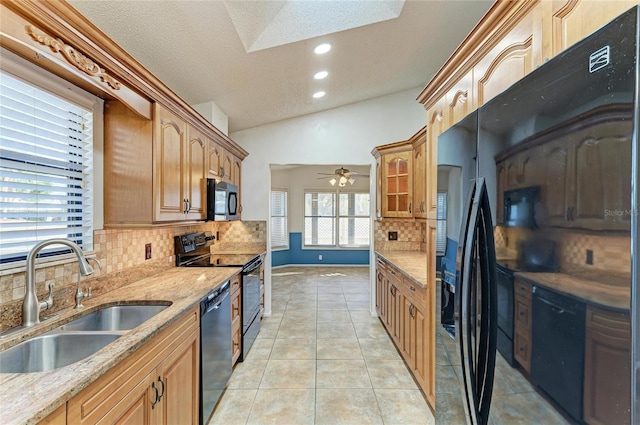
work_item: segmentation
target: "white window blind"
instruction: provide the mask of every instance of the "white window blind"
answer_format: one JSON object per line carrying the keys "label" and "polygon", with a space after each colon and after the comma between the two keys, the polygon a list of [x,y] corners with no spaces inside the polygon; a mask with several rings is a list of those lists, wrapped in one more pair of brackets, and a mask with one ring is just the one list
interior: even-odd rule
{"label": "white window blind", "polygon": [[436,239],[436,250],[437,254],[444,254],[446,249],[447,229],[446,217],[447,217],[447,192],[438,192],[437,195],[437,216]]}
{"label": "white window blind", "polygon": [[[6,72],[0,71],[0,257],[3,262],[23,260],[33,245],[40,241],[51,238],[66,238],[78,243],[84,251],[93,250],[93,201],[92,197],[93,151],[92,131],[93,117],[92,110],[78,105],[21,80]],[[64,252],[54,248],[42,254],[53,254]]]}
{"label": "white window blind", "polygon": [[339,232],[339,246],[350,247],[356,247],[369,246],[370,236],[370,218],[369,193],[339,193],[339,220],[338,224]]}
{"label": "white window blind", "polygon": [[288,248],[288,235],[287,212],[287,191],[278,189],[273,189],[271,192],[271,248],[277,248],[284,249]]}
{"label": "white window blind", "polygon": [[370,243],[370,199],[368,193],[360,192],[305,192],[305,213],[304,246],[343,247],[368,247]]}

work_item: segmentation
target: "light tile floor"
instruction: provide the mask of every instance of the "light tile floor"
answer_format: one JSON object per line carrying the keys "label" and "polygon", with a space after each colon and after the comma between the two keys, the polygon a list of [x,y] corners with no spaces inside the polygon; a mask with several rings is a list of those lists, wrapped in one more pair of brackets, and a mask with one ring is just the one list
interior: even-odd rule
{"label": "light tile floor", "polygon": [[388,425],[434,424],[434,417],[425,400],[379,320],[369,313],[369,267],[286,267],[272,270],[272,316],[263,319],[260,333],[245,361],[237,366],[209,425],[262,424],[295,425],[315,424],[348,425],[383,424]]}

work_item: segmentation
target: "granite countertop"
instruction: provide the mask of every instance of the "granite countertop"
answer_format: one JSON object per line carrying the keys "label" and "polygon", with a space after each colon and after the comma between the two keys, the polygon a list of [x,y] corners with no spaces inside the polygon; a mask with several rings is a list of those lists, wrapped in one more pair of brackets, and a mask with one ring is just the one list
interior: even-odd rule
{"label": "granite countertop", "polygon": [[[550,273],[516,272],[514,276],[573,297],[593,305],[619,311],[628,312],[630,307],[630,288],[631,278],[629,274],[625,281],[624,275],[612,273],[606,273],[607,279],[601,279],[601,275],[597,272],[591,272],[585,271],[580,274]],[[626,281],[626,285],[622,284]]]}
{"label": "granite countertop", "polygon": [[238,267],[212,267],[210,268],[173,268],[132,283],[97,297],[84,300],[85,308],[79,311],[72,308],[58,312],[58,315],[22,332],[5,337],[0,340],[0,349],[5,349],[29,337],[42,333],[59,326],[79,316],[95,310],[100,306],[133,303],[151,303],[161,301],[168,301],[172,303],[169,307],[136,328],[126,333],[108,346],[82,361],[52,371],[21,374],[10,373],[0,374],[0,424],[35,424],[79,392],[172,323],[184,313],[194,307],[209,291],[218,286],[240,271]]}
{"label": "granite countertop", "polygon": [[375,253],[394,266],[402,271],[406,275],[412,279],[415,283],[424,288],[427,288],[427,253],[422,251],[376,250]]}

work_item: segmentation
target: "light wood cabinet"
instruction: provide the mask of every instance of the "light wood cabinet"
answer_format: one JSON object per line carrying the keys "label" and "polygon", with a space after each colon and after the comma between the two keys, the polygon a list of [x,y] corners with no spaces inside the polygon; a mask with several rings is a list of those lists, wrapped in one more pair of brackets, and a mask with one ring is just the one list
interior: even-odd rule
{"label": "light wood cabinet", "polygon": [[609,311],[590,306],[588,306],[586,316],[585,374],[584,381],[584,421],[591,425],[620,424],[630,424],[631,420],[628,408],[631,404],[631,338],[629,314]]}
{"label": "light wood cabinet", "polygon": [[204,184],[207,173],[206,164],[208,145],[202,133],[187,127],[187,123],[161,105],[156,103],[154,107],[154,180],[156,207],[155,221],[166,221],[199,220],[204,219],[205,210],[204,203]]}
{"label": "light wood cabinet", "polygon": [[193,308],[169,327],[68,401],[67,406],[67,423],[80,424],[106,423],[133,424],[197,424],[199,419],[199,308]]}
{"label": "light wood cabinet", "polygon": [[526,372],[530,373],[531,359],[532,311],[532,285],[517,278],[514,278],[514,357]]}
{"label": "light wood cabinet", "polygon": [[209,166],[208,174],[209,178],[221,178],[223,155],[223,148],[216,143],[208,139],[209,148],[208,149],[208,168]]}
{"label": "light wood cabinet", "polygon": [[382,220],[382,172],[381,157],[378,151],[374,150],[373,154],[376,159],[375,177],[376,187],[376,195],[375,208],[376,220]]}
{"label": "light wood cabinet", "polygon": [[427,208],[426,187],[427,183],[426,168],[427,164],[426,151],[426,127],[424,127],[412,137],[413,155],[413,204],[414,202],[413,214],[414,218],[427,218]]}
{"label": "light wood cabinet", "polygon": [[444,104],[446,99],[442,98],[435,103],[427,112],[426,141],[427,160],[426,179],[427,217],[433,220],[437,220],[437,158],[438,136],[444,132],[446,125]]}
{"label": "light wood cabinet", "polygon": [[543,36],[545,48],[544,52],[545,58],[550,58],[555,56],[592,33],[602,26],[632,7],[638,4],[636,0],[596,1],[581,0],[543,2],[543,7],[548,8],[543,12],[544,22]]}
{"label": "light wood cabinet", "polygon": [[58,408],[44,419],[39,422],[38,421],[38,425],[66,425],[67,421],[66,420],[66,404],[64,404]]}
{"label": "light wood cabinet", "polygon": [[431,342],[433,334],[430,325],[429,311],[427,301],[427,289],[416,285],[413,280],[377,255],[376,264],[376,308],[379,317],[410,370],[432,405],[435,401],[434,392],[428,389],[434,382],[435,364],[431,364],[430,354]]}
{"label": "light wood cabinet", "polygon": [[232,330],[231,334],[232,360],[232,365],[236,364],[242,352],[241,341],[242,321],[241,317],[242,309],[242,303],[240,279],[240,274],[236,274],[231,279],[231,296],[231,326]]}
{"label": "light wood cabinet", "polygon": [[413,217],[412,191],[413,187],[412,164],[412,157],[411,146],[407,145],[406,150],[399,152],[395,152],[383,155],[382,160],[383,167],[382,206],[382,213],[383,217]]}
{"label": "light wood cabinet", "polygon": [[105,140],[104,156],[105,168],[104,189],[105,209],[104,218],[106,227],[117,227],[148,226],[176,222],[192,222],[204,219],[206,215],[206,180],[210,166],[210,145],[206,135],[159,104],[154,105],[154,120],[150,121],[136,114],[119,102],[107,101],[104,114]]}

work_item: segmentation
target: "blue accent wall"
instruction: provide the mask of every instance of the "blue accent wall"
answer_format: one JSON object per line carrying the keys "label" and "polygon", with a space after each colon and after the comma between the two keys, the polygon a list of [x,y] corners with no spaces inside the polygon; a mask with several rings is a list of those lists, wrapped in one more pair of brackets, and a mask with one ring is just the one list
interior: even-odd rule
{"label": "blue accent wall", "polygon": [[[335,265],[369,265],[369,250],[362,250],[318,249],[302,249],[302,232],[291,232],[289,235],[289,250],[272,251],[272,267],[293,264],[313,264],[324,265],[328,264]],[[318,259],[318,255],[322,255],[323,259]]]}

